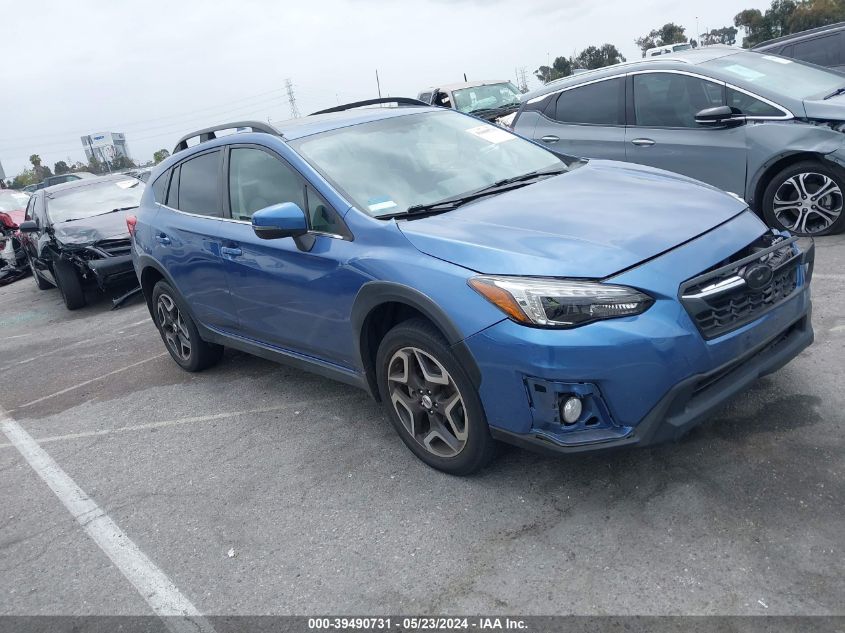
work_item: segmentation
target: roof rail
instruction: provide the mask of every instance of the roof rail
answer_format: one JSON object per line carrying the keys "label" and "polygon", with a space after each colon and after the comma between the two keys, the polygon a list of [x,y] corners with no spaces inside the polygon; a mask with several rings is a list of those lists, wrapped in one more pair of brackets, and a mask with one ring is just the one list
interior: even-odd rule
{"label": "roof rail", "polygon": [[174,154],[188,148],[187,141],[192,138],[199,137],[201,143],[217,138],[215,132],[229,129],[242,128],[249,128],[254,132],[261,132],[270,134],[276,136],[282,136],[281,133],[269,124],[256,121],[242,121],[237,122],[222,124],[202,129],[183,136],[178,142],[173,151]]}
{"label": "roof rail", "polygon": [[417,99],[402,97],[388,97],[386,98],[378,98],[349,103],[318,111],[312,113],[308,116],[338,112],[364,106],[390,103],[394,103],[400,106],[429,106],[429,105]]}
{"label": "roof rail", "polygon": [[845,26],[845,22],[838,22],[809,29],[795,33],[784,35],[761,42],[748,49],[753,51],[762,47],[788,40],[797,39],[805,35],[809,35],[844,27]]}

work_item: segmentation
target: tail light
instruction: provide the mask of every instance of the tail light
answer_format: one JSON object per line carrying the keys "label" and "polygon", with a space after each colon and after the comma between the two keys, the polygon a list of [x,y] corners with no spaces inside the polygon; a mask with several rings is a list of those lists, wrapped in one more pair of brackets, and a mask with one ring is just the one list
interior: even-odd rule
{"label": "tail light", "polygon": [[127,227],[130,237],[134,237],[136,228],[137,221],[137,217],[134,215],[126,215],[126,223]]}

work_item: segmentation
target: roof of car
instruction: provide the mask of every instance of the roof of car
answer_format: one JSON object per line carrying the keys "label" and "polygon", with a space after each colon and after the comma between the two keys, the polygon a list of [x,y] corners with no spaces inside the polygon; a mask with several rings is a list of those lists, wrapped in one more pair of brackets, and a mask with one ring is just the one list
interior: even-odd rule
{"label": "roof of car", "polygon": [[845,29],[845,22],[840,22],[810,29],[796,33],[785,35],[758,43],[750,50],[765,50],[775,45],[787,42],[798,41],[817,35],[821,33],[838,31]]}
{"label": "roof of car", "polygon": [[109,174],[111,175],[97,176],[75,180],[58,184],[43,188],[39,192],[44,192],[47,194],[59,193],[74,189],[94,186],[108,182],[126,181],[129,177],[125,174]]}
{"label": "roof of car", "polygon": [[587,81],[625,72],[630,72],[642,69],[683,69],[715,59],[743,52],[743,49],[727,46],[715,45],[676,52],[629,62],[625,62],[568,76],[548,83],[541,87],[520,96],[520,100],[524,102],[546,94],[558,91],[571,85],[578,85]]}

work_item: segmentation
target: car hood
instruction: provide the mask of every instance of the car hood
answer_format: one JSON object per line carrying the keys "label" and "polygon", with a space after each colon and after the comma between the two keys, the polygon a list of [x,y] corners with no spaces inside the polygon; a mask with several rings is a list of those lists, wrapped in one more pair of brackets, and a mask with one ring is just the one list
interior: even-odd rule
{"label": "car hood", "polygon": [[126,220],[127,212],[119,211],[83,219],[53,224],[55,238],[62,244],[70,246],[84,246],[91,245],[104,240],[119,239],[128,239],[129,235]]}
{"label": "car hood", "polygon": [[819,119],[831,121],[845,121],[845,95],[839,95],[826,100],[822,99],[806,100],[803,101],[806,116],[811,119]]}
{"label": "car hood", "polygon": [[496,274],[596,278],[606,277],[671,249],[710,230],[746,209],[746,203],[713,187],[676,174],[637,165],[604,161],[591,161],[571,171],[519,189],[482,199],[447,213],[413,220],[398,220],[397,225],[415,247],[424,253],[478,272]]}

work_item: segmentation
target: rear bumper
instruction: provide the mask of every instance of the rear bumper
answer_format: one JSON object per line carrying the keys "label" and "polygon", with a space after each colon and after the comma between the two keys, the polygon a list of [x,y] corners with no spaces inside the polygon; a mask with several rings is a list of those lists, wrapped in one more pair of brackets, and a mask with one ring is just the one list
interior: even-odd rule
{"label": "rear bumper", "polygon": [[809,310],[804,317],[789,325],[786,329],[736,360],[708,372],[690,376],[673,387],[631,432],[622,438],[576,445],[563,445],[549,435],[541,432],[522,434],[491,427],[491,434],[497,439],[526,448],[559,454],[591,451],[637,445],[645,446],[677,439],[708,417],[714,411],[757,379],[780,369],[812,343],[814,337]]}
{"label": "rear bumper", "polygon": [[131,254],[117,256],[94,260],[88,260],[86,264],[88,268],[93,275],[99,287],[101,288],[133,280],[137,280],[134,269]]}

